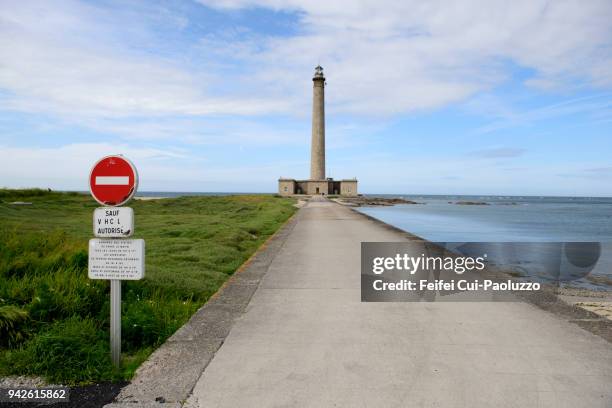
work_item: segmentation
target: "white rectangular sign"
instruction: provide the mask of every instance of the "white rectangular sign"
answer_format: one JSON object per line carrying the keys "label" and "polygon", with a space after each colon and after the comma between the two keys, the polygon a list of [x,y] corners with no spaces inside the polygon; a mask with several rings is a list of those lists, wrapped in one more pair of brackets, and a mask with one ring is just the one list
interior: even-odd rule
{"label": "white rectangular sign", "polygon": [[128,237],[132,235],[134,230],[134,220],[133,209],[129,207],[101,207],[94,210],[93,223],[94,236],[102,238],[109,238]]}
{"label": "white rectangular sign", "polygon": [[91,239],[89,242],[89,252],[88,275],[90,279],[138,280],[144,278],[145,268],[145,243],[143,239],[125,239],[121,240],[111,239]]}
{"label": "white rectangular sign", "polygon": [[96,176],[95,179],[95,184],[98,185],[128,185],[129,183],[129,177],[127,176]]}

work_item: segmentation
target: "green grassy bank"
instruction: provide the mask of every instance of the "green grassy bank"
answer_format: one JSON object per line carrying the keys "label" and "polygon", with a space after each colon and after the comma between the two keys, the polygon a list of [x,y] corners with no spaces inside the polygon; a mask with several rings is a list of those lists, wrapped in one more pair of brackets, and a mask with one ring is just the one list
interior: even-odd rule
{"label": "green grassy bank", "polygon": [[[122,367],[118,370],[111,365],[109,353],[109,282],[87,279],[87,242],[92,236],[92,216],[97,204],[91,197],[74,193],[58,193],[39,190],[0,190],[0,375],[36,375],[45,377],[49,381],[71,384],[128,379],[141,362],[183,324],[261,244],[279,228],[295,211],[293,200],[270,196],[187,197],[160,200],[134,201],[130,204],[135,213],[135,238],[144,238],[146,242],[146,278],[140,281],[123,281],[122,328]],[[16,201],[26,201],[32,205],[9,204]]]}

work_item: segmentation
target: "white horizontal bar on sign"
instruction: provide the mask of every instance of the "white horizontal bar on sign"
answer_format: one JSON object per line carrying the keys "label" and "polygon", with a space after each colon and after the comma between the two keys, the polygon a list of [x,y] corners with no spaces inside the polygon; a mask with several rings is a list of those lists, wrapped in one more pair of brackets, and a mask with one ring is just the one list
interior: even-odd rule
{"label": "white horizontal bar on sign", "polygon": [[128,185],[129,183],[129,177],[127,176],[96,176],[96,180],[95,181],[96,185]]}

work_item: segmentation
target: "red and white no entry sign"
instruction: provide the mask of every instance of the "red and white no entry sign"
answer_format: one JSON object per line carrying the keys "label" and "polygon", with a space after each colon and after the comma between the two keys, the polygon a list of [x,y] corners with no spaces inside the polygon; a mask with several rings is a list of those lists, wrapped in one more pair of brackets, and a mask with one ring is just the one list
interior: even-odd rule
{"label": "red and white no entry sign", "polygon": [[130,161],[122,156],[108,156],[99,160],[93,167],[91,171],[89,181],[91,194],[100,204],[110,206],[119,206],[125,203],[135,194],[138,184],[138,175],[135,167]]}

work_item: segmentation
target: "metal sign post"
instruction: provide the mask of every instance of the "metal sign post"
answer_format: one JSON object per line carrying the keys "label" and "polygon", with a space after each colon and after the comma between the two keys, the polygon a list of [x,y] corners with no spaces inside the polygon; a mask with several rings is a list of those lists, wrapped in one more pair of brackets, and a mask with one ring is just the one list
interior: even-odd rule
{"label": "metal sign post", "polygon": [[121,156],[108,156],[98,161],[92,168],[89,178],[91,195],[100,203],[105,206],[94,210],[93,225],[94,236],[99,237],[89,240],[89,247],[88,278],[93,279],[103,279],[110,280],[110,335],[111,357],[114,366],[119,367],[121,359],[121,290],[122,280],[136,280],[144,278],[145,264],[144,260],[145,252],[144,239],[125,239],[133,234],[134,228],[134,221],[133,210],[128,207],[118,207],[129,201],[136,192],[138,184],[138,175],[136,169],[130,161]]}
{"label": "metal sign post", "polygon": [[110,334],[111,356],[112,361],[115,366],[119,368],[121,353],[121,284],[122,284],[121,280],[113,279],[110,282],[110,286],[111,308],[110,313],[111,317],[110,322]]}

